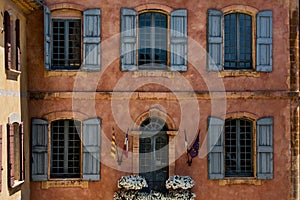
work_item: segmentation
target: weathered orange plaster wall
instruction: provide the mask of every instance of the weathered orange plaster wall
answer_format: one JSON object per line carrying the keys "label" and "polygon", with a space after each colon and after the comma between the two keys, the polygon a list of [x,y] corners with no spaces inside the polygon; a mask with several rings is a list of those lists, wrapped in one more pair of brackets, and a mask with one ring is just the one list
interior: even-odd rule
{"label": "weathered orange plaster wall", "polygon": [[[29,92],[53,92],[91,91],[112,92],[119,79],[127,74],[120,71],[119,58],[119,39],[110,39],[120,32],[120,7],[139,8],[145,4],[157,4],[157,8],[168,6],[171,9],[188,8],[188,36],[206,50],[206,22],[207,8],[221,9],[230,5],[249,5],[258,10],[273,10],[273,73],[262,73],[257,77],[237,76],[222,78],[226,91],[258,91],[262,90],[279,91],[287,91],[289,87],[289,66],[288,1],[274,0],[248,1],[233,0],[223,1],[219,0],[215,1],[183,1],[179,0],[169,1],[150,0],[130,1],[108,1],[78,0],[75,7],[82,8],[101,8],[102,36],[102,63],[110,63],[102,66],[101,74],[80,72],[71,74],[67,72],[48,73],[43,70],[43,15],[42,10],[29,16],[30,29],[28,29],[28,56]],[[175,168],[176,174],[189,175],[197,182],[192,190],[197,195],[196,199],[246,199],[289,199],[291,185],[290,180],[290,159],[289,100],[285,98],[250,98],[242,97],[233,99],[228,95],[226,113],[231,114],[236,112],[238,116],[251,115],[256,120],[262,117],[274,116],[274,179],[265,181],[259,186],[245,184],[220,186],[218,181],[208,180],[207,157],[193,159],[193,164],[189,167],[186,163],[186,155],[181,155],[184,142],[182,134],[177,135],[176,152],[178,157]],[[80,200],[85,199],[113,199],[113,191],[117,191],[117,180],[124,174],[116,164],[112,167],[106,165],[104,161],[101,165],[101,180],[97,182],[88,182],[88,189],[72,188],[57,188],[41,189],[41,182],[31,182],[31,200],[66,199]],[[137,99],[129,101],[130,114],[133,121],[139,116],[153,106],[160,105],[179,127],[181,120],[181,111],[178,102],[167,98],[170,90],[163,86],[155,84],[139,87],[138,91],[161,91],[160,97],[155,100]],[[102,138],[101,159],[111,164],[110,149],[109,144],[103,142],[103,137],[110,138],[111,128],[115,127],[117,132],[121,131],[112,113],[110,98],[96,101],[95,107],[91,106],[94,101],[84,100],[80,103],[81,107],[74,111],[84,113],[87,118],[96,116],[102,119]],[[57,112],[57,118],[61,117],[59,112],[70,112],[73,108],[72,99],[51,98],[45,97],[45,93],[41,93],[40,99],[30,98],[29,103],[30,117],[45,118],[51,113]],[[214,72],[206,73],[205,55],[199,55],[204,59],[196,60],[196,64],[190,63],[187,71],[180,74],[190,82],[194,91],[207,93],[208,89],[203,77],[215,75]],[[211,102],[205,98],[199,98],[200,122],[195,122],[201,133],[201,142],[205,139],[207,127],[207,119],[211,114]],[[50,7],[54,8],[56,3],[65,3],[65,0],[49,0],[44,2]],[[124,161],[124,165],[130,173],[132,163],[130,159]],[[123,144],[123,136],[117,138],[117,144]],[[189,57],[195,56],[193,51],[189,50]],[[77,85],[81,80],[90,80]],[[129,149],[132,149],[131,140]],[[193,117],[189,120],[193,123]]]}

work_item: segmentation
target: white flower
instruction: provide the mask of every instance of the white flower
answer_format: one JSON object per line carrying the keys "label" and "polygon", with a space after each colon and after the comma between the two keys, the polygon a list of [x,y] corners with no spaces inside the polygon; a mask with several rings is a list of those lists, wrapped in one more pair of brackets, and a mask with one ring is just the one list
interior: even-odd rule
{"label": "white flower", "polygon": [[168,177],[170,178],[166,181],[166,188],[169,189],[174,189],[172,190],[179,189],[189,189],[193,187],[194,185],[194,180],[188,176],[181,176],[175,175],[175,176]]}
{"label": "white flower", "polygon": [[123,176],[119,179],[118,184],[118,188],[123,188],[127,190],[139,190],[145,187],[148,187],[146,180],[143,177],[139,176],[131,175],[129,176]]}

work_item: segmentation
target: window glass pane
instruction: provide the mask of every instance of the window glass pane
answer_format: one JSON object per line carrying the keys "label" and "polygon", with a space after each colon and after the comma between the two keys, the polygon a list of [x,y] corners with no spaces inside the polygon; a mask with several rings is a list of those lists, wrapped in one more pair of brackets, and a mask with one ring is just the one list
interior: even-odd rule
{"label": "window glass pane", "polygon": [[239,13],[233,13],[231,14],[225,15],[224,20],[224,69],[251,69],[252,65],[252,20],[250,15]]}
{"label": "window glass pane", "polygon": [[80,136],[80,129],[81,131],[80,123],[72,120],[58,120],[51,123],[51,169],[50,178],[80,178],[80,151],[81,147]]}
{"label": "window glass pane", "polygon": [[252,122],[246,119],[233,119],[229,120],[226,120],[225,125],[225,174],[227,177],[236,176],[253,176],[253,141],[252,134],[253,127]]}
{"label": "window glass pane", "polygon": [[165,69],[167,62],[167,16],[163,14],[159,13],[150,12],[148,13],[143,13],[139,15],[139,49],[138,62],[141,69]]}
{"label": "window glass pane", "polygon": [[52,22],[52,69],[78,69],[81,64],[81,20],[69,19],[53,19]]}

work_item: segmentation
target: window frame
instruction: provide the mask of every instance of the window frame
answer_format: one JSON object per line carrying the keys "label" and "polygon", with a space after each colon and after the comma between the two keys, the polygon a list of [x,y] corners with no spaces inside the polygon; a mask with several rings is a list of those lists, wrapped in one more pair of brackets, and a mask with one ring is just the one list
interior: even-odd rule
{"label": "window frame", "polygon": [[[257,22],[256,15],[258,13],[254,13],[246,10],[234,9],[235,10],[231,10],[223,12],[222,23],[222,28],[223,26],[222,33],[223,36],[222,41],[222,58],[223,56],[222,63],[222,71],[228,72],[233,71],[251,71],[255,72],[257,71],[256,68],[256,20]],[[231,69],[225,69],[225,25],[225,15],[229,15],[230,14],[245,14],[251,17],[251,25],[252,29],[251,34],[252,38],[251,36],[251,67],[247,68],[243,68],[237,67],[235,69],[229,68]]]}
{"label": "window frame", "polygon": [[[224,140],[224,171],[225,179],[236,178],[256,178],[256,130],[255,121],[249,118],[243,117],[239,117],[237,118],[229,118],[225,119],[224,124],[224,130],[223,134]],[[251,122],[251,127],[252,125],[251,132],[252,130],[251,137],[251,142],[252,140],[251,147],[251,164],[252,170],[249,174],[244,174],[240,172],[235,172],[231,174],[226,170],[227,153],[226,148],[226,123],[229,121],[235,121],[236,124],[239,121],[236,125],[236,129],[240,126],[240,120]],[[235,134],[236,134],[236,153],[240,156],[240,145],[237,141],[240,137],[240,130],[236,130]],[[238,166],[242,163],[236,163],[236,167],[237,166]],[[239,160],[238,156],[237,158],[236,156],[236,162]]]}
{"label": "window frame", "polygon": [[[50,49],[51,47],[50,53],[51,51],[50,60],[50,70],[59,70],[76,71],[80,69],[83,59],[83,17],[81,16],[82,17],[77,16],[69,17],[60,16],[59,14],[52,14],[51,12],[50,23],[50,30],[51,38]],[[67,56],[65,53],[64,58],[64,66],[55,66],[53,63],[54,58],[53,57],[54,53],[53,48],[54,50],[53,44],[54,40],[53,39],[54,36],[53,31],[54,26],[53,25],[53,20],[62,21],[64,22],[64,32],[65,30],[64,37],[64,51],[67,46],[69,50],[69,44],[68,44],[70,40],[67,41],[65,40],[67,36],[65,35],[66,31],[69,33],[69,30],[66,30],[66,23],[68,23],[71,21],[80,20],[80,35],[79,33],[80,41],[80,54],[79,56],[80,60],[79,64],[80,63],[78,67],[70,67],[72,66],[65,64],[70,60],[69,57],[69,51]],[[68,59],[65,58],[68,57]]]}
{"label": "window frame", "polygon": [[[49,161],[48,165],[49,173],[48,178],[49,176],[49,180],[59,180],[63,179],[74,180],[81,180],[82,178],[82,170],[83,166],[82,159],[82,147],[83,149],[82,140],[82,134],[83,129],[82,125],[83,125],[82,121],[77,120],[73,119],[60,119],[52,121],[49,124],[49,135],[50,139],[49,146],[49,151],[48,153],[49,157]],[[66,144],[69,142],[69,138],[66,142],[65,140],[69,135],[69,129],[66,133],[66,128],[70,129],[70,126],[66,127],[65,127],[67,120],[68,122],[73,121],[73,122],[76,127],[76,124],[80,125],[80,132],[79,139],[80,143],[79,150],[79,177],[68,177],[69,175],[69,173],[64,173],[60,178],[59,175],[54,175],[53,177],[52,167],[53,163],[53,139],[52,141],[53,134],[52,129],[53,131],[53,124],[54,122],[58,122],[61,121],[64,123],[63,129],[64,127],[64,149],[66,146],[68,147],[67,152],[69,149],[69,144]],[[64,168],[66,163],[65,162],[69,162],[69,159],[64,157]]]}
{"label": "window frame", "polygon": [[[171,22],[170,24],[171,17],[170,19],[170,13],[167,12],[163,10],[157,9],[151,9],[147,10],[144,10],[137,12],[136,25],[136,30],[137,28],[136,35],[137,40],[136,43],[136,55],[137,71],[158,71],[170,71],[171,66],[170,65],[170,30],[171,32],[170,26]],[[140,41],[139,36],[140,38],[139,31],[139,19],[141,14],[145,14],[146,13],[157,13],[162,14],[166,16],[166,30],[167,28],[166,37],[167,37],[166,46],[167,55],[166,56],[166,65],[167,66],[163,67],[152,68],[154,63],[148,64],[147,63],[144,67],[140,67],[143,65],[139,65],[139,49]]]}
{"label": "window frame", "polygon": [[[8,78],[12,79],[16,79],[17,77],[21,72],[21,33],[20,31],[21,21],[15,13],[11,10],[5,10],[3,15],[4,21],[4,40],[5,58],[4,58],[6,73],[8,74]],[[8,22],[6,21],[9,20]]]}
{"label": "window frame", "polygon": [[[255,41],[255,37],[253,40],[253,36],[255,35],[255,32],[253,32],[253,16],[247,13],[243,12],[232,12],[228,13],[224,13],[224,21],[223,36],[224,34],[223,41],[223,47],[224,51],[223,53],[224,57],[223,64],[223,69],[226,70],[249,70],[254,69],[255,63],[253,65],[253,60],[254,62],[255,58],[253,58],[253,44],[254,46],[253,41]],[[243,15],[250,17],[251,26],[250,24],[251,29],[250,40],[250,45],[251,43],[250,50],[251,52],[249,53],[251,57],[250,56],[249,62],[250,60],[250,67],[244,66],[240,66],[241,61],[240,56],[239,48],[241,47],[240,26],[241,19],[240,16]],[[229,53],[226,53],[226,40],[226,33],[225,28],[226,30],[226,24],[225,22],[226,16],[233,15],[234,15],[236,18],[235,26],[236,30],[234,37],[235,42],[235,46],[234,47],[236,59],[234,60],[226,60],[225,55]],[[225,66],[226,61],[229,62],[233,62],[237,63],[233,67],[229,66]],[[231,34],[228,36],[230,37],[233,35]],[[231,39],[229,39],[230,44],[231,43]],[[248,39],[247,37],[244,41]]]}
{"label": "window frame", "polygon": [[[14,122],[9,122],[7,125],[7,143],[8,151],[7,155],[8,181],[8,185],[10,189],[16,188],[20,185],[25,181],[25,172],[24,141],[24,131],[23,122],[13,121]],[[13,167],[10,166],[13,164]]]}

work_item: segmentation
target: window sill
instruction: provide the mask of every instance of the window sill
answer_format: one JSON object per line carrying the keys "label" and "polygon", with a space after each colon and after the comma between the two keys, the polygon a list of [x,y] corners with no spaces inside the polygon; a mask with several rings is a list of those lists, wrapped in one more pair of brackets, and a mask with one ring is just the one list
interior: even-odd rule
{"label": "window sill", "polygon": [[81,188],[85,189],[88,188],[88,181],[76,180],[55,180],[51,181],[43,181],[42,184],[42,189],[55,188]]}
{"label": "window sill", "polygon": [[19,75],[21,74],[21,71],[16,70],[12,69],[8,69],[7,71],[6,69],[6,73],[7,79],[13,80],[17,80]]}
{"label": "window sill", "polygon": [[253,71],[249,70],[222,70],[224,71],[219,71],[219,77],[238,77],[242,76],[249,77],[253,77],[257,78],[260,77],[260,72]]}
{"label": "window sill", "polygon": [[146,70],[142,70],[138,71],[134,71],[132,76],[133,78],[144,77],[161,77],[170,78],[174,78],[175,76],[178,72],[167,71],[153,70],[150,71]]}
{"label": "window sill", "polygon": [[15,180],[14,183],[14,185],[13,186],[9,188],[9,191],[10,195],[11,195],[21,190],[21,187],[24,182],[25,181],[19,181]]}
{"label": "window sill", "polygon": [[219,185],[223,186],[228,185],[256,185],[258,186],[262,184],[261,180],[259,180],[252,178],[238,179],[232,178],[234,179],[229,179],[219,180]]}
{"label": "window sill", "polygon": [[86,77],[89,72],[85,71],[73,70],[55,70],[51,71],[44,71],[44,77],[64,77],[77,76],[81,76]]}

